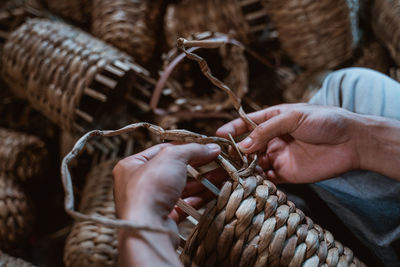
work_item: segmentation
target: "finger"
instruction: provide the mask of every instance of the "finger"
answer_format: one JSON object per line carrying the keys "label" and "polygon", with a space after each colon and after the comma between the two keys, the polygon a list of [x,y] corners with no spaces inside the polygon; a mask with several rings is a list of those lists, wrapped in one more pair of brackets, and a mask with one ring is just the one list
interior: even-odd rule
{"label": "finger", "polygon": [[151,147],[143,151],[133,155],[127,157],[121,160],[120,160],[118,164],[122,164],[133,168],[136,166],[140,166],[146,163],[156,156],[164,148],[173,145],[170,143],[162,143],[164,144],[159,144]]}
{"label": "finger", "polygon": [[169,160],[177,160],[181,161],[186,164],[196,165],[199,164],[205,164],[216,158],[221,151],[221,148],[216,144],[210,144],[204,145],[193,143],[187,144],[170,146],[163,148],[161,152],[159,153],[158,157]]}
{"label": "finger", "polygon": [[[250,131],[247,124],[240,118],[228,123],[219,128],[216,133],[217,136],[228,138],[230,133],[234,137]],[[248,114],[248,117],[257,124],[263,123],[265,121],[275,116],[280,114],[285,106],[283,105],[278,105],[269,108]]]}
{"label": "finger", "polygon": [[287,112],[274,117],[257,126],[243,141],[239,143],[239,147],[242,152],[247,153],[252,153],[260,150],[267,145],[269,141],[276,137],[282,136],[286,134],[290,134],[292,132],[296,129],[301,118],[301,113],[291,112]]}
{"label": "finger", "polygon": [[267,173],[267,178],[272,182],[275,184],[279,184],[280,182],[277,175],[274,170],[269,170]]}
{"label": "finger", "polygon": [[[202,184],[198,181],[192,178],[187,181],[186,187],[182,193],[182,197],[187,197],[195,195],[209,190]],[[206,179],[217,187],[218,187],[219,189],[222,184],[229,176],[226,171],[222,168],[218,168],[204,175]]]}

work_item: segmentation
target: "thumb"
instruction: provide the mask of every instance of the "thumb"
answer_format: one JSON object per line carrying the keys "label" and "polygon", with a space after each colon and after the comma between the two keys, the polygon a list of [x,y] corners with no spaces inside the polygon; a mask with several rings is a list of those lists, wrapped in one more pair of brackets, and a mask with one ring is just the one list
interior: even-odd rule
{"label": "thumb", "polygon": [[261,149],[267,145],[269,141],[276,137],[283,136],[281,135],[289,134],[297,129],[301,117],[301,113],[287,112],[274,117],[266,121],[259,125],[251,132],[249,136],[239,143],[239,147],[242,152],[247,153],[252,153],[257,151]]}
{"label": "thumb", "polygon": [[210,144],[204,145],[193,143],[188,143],[190,144],[176,145],[167,147],[163,149],[160,156],[168,158],[172,160],[178,160],[182,161],[186,164],[197,165],[197,164],[201,165],[209,162],[216,158],[219,154],[221,150],[218,144]]}

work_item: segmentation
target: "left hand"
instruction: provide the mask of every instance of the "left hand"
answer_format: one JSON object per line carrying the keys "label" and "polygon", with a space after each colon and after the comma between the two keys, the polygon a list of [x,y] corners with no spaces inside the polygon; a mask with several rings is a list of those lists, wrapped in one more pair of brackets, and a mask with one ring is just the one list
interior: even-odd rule
{"label": "left hand", "polygon": [[162,223],[167,217],[174,207],[184,188],[186,183],[187,172],[186,167],[188,164],[195,165],[205,164],[216,158],[220,151],[220,147],[215,144],[204,145],[196,144],[186,144],[176,145],[169,143],[155,146],[135,155],[126,158],[120,161],[115,167],[113,172],[114,176],[114,187],[116,208],[117,216],[122,219],[133,220],[137,222],[150,223]]}

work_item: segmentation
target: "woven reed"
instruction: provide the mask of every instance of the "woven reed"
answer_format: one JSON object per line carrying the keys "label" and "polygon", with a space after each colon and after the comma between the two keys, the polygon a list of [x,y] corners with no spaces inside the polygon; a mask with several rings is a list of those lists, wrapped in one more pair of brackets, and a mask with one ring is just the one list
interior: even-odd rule
{"label": "woven reed", "polygon": [[[82,221],[75,223],[67,239],[64,252],[64,261],[67,266],[72,266],[76,267],[81,266],[117,266],[117,258],[118,253],[117,248],[116,229],[88,221]],[[113,160],[102,163],[97,166],[88,174],[80,205],[80,211],[91,215],[101,215],[113,219],[115,218],[115,210],[113,194],[113,188],[112,169],[118,161]]]}
{"label": "woven reed", "polygon": [[[119,97],[129,85],[123,83],[132,75],[130,68],[134,68],[136,72],[143,71],[141,67],[133,63],[132,58],[97,39],[69,25],[59,22],[51,22],[47,20],[32,19],[28,21],[15,31],[11,35],[4,47],[4,52],[2,57],[3,67],[3,75],[13,91],[18,95],[27,99],[33,107],[41,112],[52,121],[65,130],[83,132],[97,124],[101,124],[99,117],[105,114],[104,108],[107,104],[109,98]],[[107,110],[108,114],[112,110]]]}
{"label": "woven reed", "polygon": [[400,32],[399,28],[400,22],[400,4],[398,1],[390,0],[375,0],[371,9],[372,11],[372,27],[376,36],[381,40],[389,51],[392,57],[399,66],[400,64],[400,42],[399,44]]}
{"label": "woven reed", "polygon": [[358,7],[358,3],[352,0],[347,1],[345,0],[324,0],[314,1],[304,0],[300,1],[296,0],[263,0],[272,22],[277,29],[282,47],[294,62],[304,67],[315,69],[322,67],[326,69],[335,67],[347,60],[351,58],[353,49],[358,40],[357,21],[356,14]]}
{"label": "woven reed", "polygon": [[25,180],[39,175],[43,172],[47,151],[43,142],[39,138],[10,130],[0,128],[0,173],[8,176],[12,176],[21,180]]}
{"label": "woven reed", "polygon": [[46,0],[47,7],[53,12],[58,14],[73,21],[80,23],[88,23],[90,16],[91,0]]}
{"label": "woven reed", "polygon": [[244,43],[247,43],[259,37],[267,26],[267,17],[266,12],[259,0],[210,0],[200,1],[193,0],[189,1],[182,1],[176,5],[169,5],[165,19],[165,36],[170,47],[175,47],[176,41],[178,37],[190,37],[192,33],[197,32],[211,31],[225,33],[232,33],[232,37],[237,39]]}
{"label": "woven reed", "polygon": [[356,60],[352,66],[357,67],[363,67],[372,69],[376,70],[386,74],[388,71],[390,64],[390,58],[387,52],[383,46],[379,42],[373,41],[363,46],[360,56]]}
{"label": "woven reed", "polygon": [[112,1],[106,0],[93,0],[92,9],[92,31],[94,35],[103,40],[126,52],[142,63],[145,63],[152,57],[156,42],[158,30],[158,25],[162,0],[156,0],[151,1],[143,0],[139,1],[123,0],[116,0]]}
{"label": "woven reed", "polygon": [[24,193],[15,183],[11,177],[7,177],[3,175],[0,175],[0,249],[9,249],[19,242],[31,231],[33,215],[30,203]]}
{"label": "woven reed", "polygon": [[4,252],[0,251],[0,266],[3,267],[17,267],[15,266],[22,267],[32,267],[35,266],[19,258],[14,257],[6,254]]}
{"label": "woven reed", "polygon": [[331,233],[314,224],[311,219],[305,216],[303,212],[295,208],[294,204],[286,199],[286,194],[276,189],[275,185],[270,182],[263,177],[257,175],[246,177],[242,186],[238,183],[229,181],[224,184],[217,200],[210,203],[197,226],[186,243],[185,249],[180,256],[185,266],[365,266],[354,256],[352,251],[334,239]]}

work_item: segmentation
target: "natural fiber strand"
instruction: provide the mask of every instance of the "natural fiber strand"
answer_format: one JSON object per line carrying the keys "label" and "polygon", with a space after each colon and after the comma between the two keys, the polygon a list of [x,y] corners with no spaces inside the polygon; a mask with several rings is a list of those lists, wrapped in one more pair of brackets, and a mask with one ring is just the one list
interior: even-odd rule
{"label": "natural fiber strand", "polygon": [[[64,262],[66,266],[72,266],[77,267],[82,266],[117,266],[117,246],[116,229],[92,222],[88,221],[75,222],[66,242],[64,252]],[[92,215],[96,214],[104,216],[111,219],[115,219],[115,207],[113,193],[113,185],[112,172],[113,168],[117,162],[115,159],[110,161],[104,162],[93,168],[86,178],[86,184],[83,191],[79,210],[84,213]]]}
{"label": "natural fiber strand", "polygon": [[28,262],[27,262],[22,259],[11,256],[1,251],[0,252],[0,266],[3,267],[33,267],[35,266]]}
{"label": "natural fiber strand", "polygon": [[35,177],[43,173],[47,152],[45,145],[38,137],[16,132],[12,130],[0,128],[0,174],[14,177],[22,181]]}
{"label": "natural fiber strand", "polygon": [[33,213],[31,205],[25,194],[13,180],[13,178],[0,175],[0,249],[10,249],[21,241],[32,229]]}

